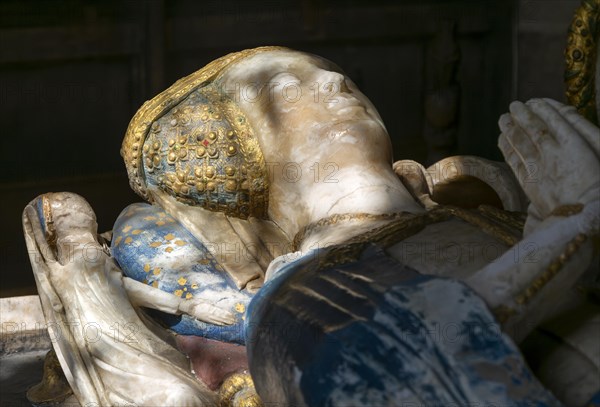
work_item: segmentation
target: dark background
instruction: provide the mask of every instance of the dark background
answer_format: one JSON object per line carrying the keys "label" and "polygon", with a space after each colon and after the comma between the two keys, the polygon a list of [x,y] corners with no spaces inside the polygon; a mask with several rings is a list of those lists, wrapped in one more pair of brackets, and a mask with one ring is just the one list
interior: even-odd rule
{"label": "dark background", "polygon": [[21,229],[21,211],[26,204],[40,193],[69,190],[83,195],[97,212],[100,231],[109,230],[122,207],[139,199],[130,191],[119,150],[128,122],[141,104],[177,80],[227,52],[263,45],[283,45],[324,56],[341,66],[378,108],[393,140],[395,159],[412,159],[425,163],[428,148],[424,138],[424,94],[430,86],[425,72],[433,67],[427,51],[441,26],[450,21],[456,25],[455,39],[461,54],[456,76],[460,95],[455,153],[478,155],[493,159],[502,158],[496,147],[498,117],[513,99],[526,100],[535,96],[563,100],[563,54],[566,31],[579,0],[469,0],[327,1],[193,1],[189,0],[116,2],[110,1],[55,0],[49,1],[0,1],[0,142],[2,157],[0,164],[0,297],[36,293]]}

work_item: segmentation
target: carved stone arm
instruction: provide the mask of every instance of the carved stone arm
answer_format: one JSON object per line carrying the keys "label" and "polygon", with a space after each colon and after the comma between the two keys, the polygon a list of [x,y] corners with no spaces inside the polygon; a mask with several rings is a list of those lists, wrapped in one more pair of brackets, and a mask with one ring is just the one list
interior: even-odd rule
{"label": "carved stone arm", "polygon": [[180,314],[185,313],[205,322],[218,325],[228,325],[235,322],[235,316],[230,312],[220,308],[207,301],[200,299],[183,299],[172,294],[139,282],[133,279],[127,277],[123,277],[123,281],[124,287],[133,305],[146,307],[172,314]]}

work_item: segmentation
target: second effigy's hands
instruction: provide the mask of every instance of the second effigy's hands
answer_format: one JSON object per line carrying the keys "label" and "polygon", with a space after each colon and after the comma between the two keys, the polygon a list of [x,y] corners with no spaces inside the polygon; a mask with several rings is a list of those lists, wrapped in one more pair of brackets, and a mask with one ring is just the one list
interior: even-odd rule
{"label": "second effigy's hands", "polygon": [[191,298],[193,299],[183,299],[179,304],[178,308],[180,312],[187,314],[201,321],[216,325],[230,325],[235,323],[236,319],[233,313],[224,309],[220,308],[208,301],[201,299]]}
{"label": "second effigy's hands", "polygon": [[600,129],[578,114],[574,108],[549,99],[533,99],[524,104],[517,101],[510,104],[510,112],[500,116],[499,125],[502,132],[499,138],[499,147],[531,202],[529,216],[541,220],[558,213],[585,207],[588,214],[588,228],[598,229],[598,206],[600,202]]}

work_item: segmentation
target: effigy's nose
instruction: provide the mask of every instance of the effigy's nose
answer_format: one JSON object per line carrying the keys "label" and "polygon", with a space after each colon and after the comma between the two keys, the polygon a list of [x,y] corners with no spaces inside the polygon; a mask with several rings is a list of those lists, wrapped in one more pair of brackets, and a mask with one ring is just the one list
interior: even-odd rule
{"label": "effigy's nose", "polygon": [[338,72],[332,71],[323,71],[321,78],[321,85],[325,91],[336,93],[340,92],[345,93],[350,91],[346,83],[346,79],[345,75]]}

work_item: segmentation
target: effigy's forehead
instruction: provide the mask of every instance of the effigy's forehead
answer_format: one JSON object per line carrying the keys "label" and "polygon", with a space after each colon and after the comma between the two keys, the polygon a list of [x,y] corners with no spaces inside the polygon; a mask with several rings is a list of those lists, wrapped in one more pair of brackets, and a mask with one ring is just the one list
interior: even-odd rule
{"label": "effigy's forehead", "polygon": [[280,73],[305,74],[310,74],[324,70],[337,72],[346,75],[341,68],[329,60],[313,54],[283,48],[281,49],[276,49],[254,54],[238,61],[234,64],[230,65],[219,74],[215,81],[220,83],[229,81],[250,82],[267,82],[271,77]]}

